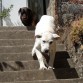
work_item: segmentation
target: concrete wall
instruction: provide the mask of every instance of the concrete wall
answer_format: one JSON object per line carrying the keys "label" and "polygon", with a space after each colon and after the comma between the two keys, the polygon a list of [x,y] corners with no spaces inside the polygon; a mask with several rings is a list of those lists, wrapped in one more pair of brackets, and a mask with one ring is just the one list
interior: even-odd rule
{"label": "concrete wall", "polygon": [[9,12],[10,16],[5,18],[4,20],[3,18],[3,26],[23,26],[20,20],[20,15],[19,17],[18,12],[19,8],[24,7],[25,7],[27,3],[25,2],[28,0],[2,0],[2,6],[3,8],[7,8],[10,7],[11,3],[13,6],[13,7],[10,13]]}

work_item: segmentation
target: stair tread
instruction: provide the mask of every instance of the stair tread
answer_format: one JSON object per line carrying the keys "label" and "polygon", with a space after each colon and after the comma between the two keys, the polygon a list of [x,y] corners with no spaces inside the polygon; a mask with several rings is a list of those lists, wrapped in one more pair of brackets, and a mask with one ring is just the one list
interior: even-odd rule
{"label": "stair tread", "polygon": [[13,53],[26,52],[31,52],[33,45],[19,45],[17,46],[0,46],[0,53]]}
{"label": "stair tread", "polygon": [[68,79],[64,80],[66,79],[60,79],[62,80],[58,79],[59,80],[55,79],[57,80],[44,80],[32,81],[22,81],[10,82],[0,82],[1,83],[83,83],[83,78],[79,78],[75,79]]}
{"label": "stair tread", "polygon": [[[4,30],[8,31],[6,30],[23,30],[32,31],[32,30],[28,30],[28,27],[22,26],[17,26],[9,27],[5,26],[1,27],[0,25],[0,31]],[[30,25],[30,27],[31,27],[31,26]],[[33,30],[33,31],[34,31],[35,30]]]}
{"label": "stair tread", "polygon": [[28,61],[26,60],[33,60],[32,55],[31,57],[31,52],[21,52],[19,53],[0,53],[0,61],[17,61],[21,60],[20,61],[24,60]]}
{"label": "stair tread", "polygon": [[34,43],[34,39],[0,39],[0,46],[12,46],[25,45],[33,45]]}
{"label": "stair tread", "polygon": [[68,79],[79,78],[77,73],[75,69],[76,68],[63,68],[65,69],[61,69],[49,70],[32,70],[18,71],[5,71],[7,72],[3,71],[5,72],[0,72],[0,81],[3,82],[19,81],[30,81],[43,80],[47,80],[60,79]]}
{"label": "stair tread", "polygon": [[[47,71],[33,70],[34,71],[29,70],[31,71],[18,71],[10,72],[12,71],[4,72],[0,72],[0,80],[1,82],[5,82],[18,81],[28,81],[41,80],[46,80],[50,79],[48,80],[53,79],[55,78],[53,72],[51,70]],[[49,77],[47,76],[50,75]],[[46,74],[45,75],[45,73],[46,73]],[[2,77],[4,78],[1,78]]]}
{"label": "stair tread", "polygon": [[64,44],[61,44],[57,43],[56,48],[56,52],[57,50],[55,57],[53,65],[55,68],[54,70],[50,69],[51,70],[39,70],[39,65],[38,60],[34,60],[32,56],[31,57],[31,53],[35,38],[34,37],[34,29],[33,31],[29,30],[28,31],[26,27],[4,27],[0,28],[0,71],[0,83],[73,83],[78,82],[82,83],[83,81],[83,79],[80,79],[77,70],[81,69],[79,68],[75,68],[75,64],[74,64],[72,59],[70,58],[68,53],[65,49],[65,48]]}
{"label": "stair tread", "polygon": [[[30,60],[26,61],[4,61],[0,62],[0,71],[15,71],[26,70],[30,70],[39,69],[39,64],[38,60]],[[64,60],[59,61],[55,61],[58,63],[55,63],[55,68],[59,69],[60,68],[74,68],[75,67],[73,61],[72,63],[72,59],[71,61],[69,58],[67,63],[68,63],[67,65],[65,61],[64,63]]]}
{"label": "stair tread", "polygon": [[22,30],[14,30],[13,31],[11,30],[6,31],[6,30],[3,31],[4,30],[0,31],[0,39],[23,39],[34,38],[34,31],[30,31]]}
{"label": "stair tread", "polygon": [[66,51],[65,46],[64,44],[56,44],[56,51]]}
{"label": "stair tread", "polygon": [[5,61],[0,63],[0,71],[14,71],[27,70],[32,70],[40,68],[39,67],[38,61],[32,60],[28,60],[30,61]]}

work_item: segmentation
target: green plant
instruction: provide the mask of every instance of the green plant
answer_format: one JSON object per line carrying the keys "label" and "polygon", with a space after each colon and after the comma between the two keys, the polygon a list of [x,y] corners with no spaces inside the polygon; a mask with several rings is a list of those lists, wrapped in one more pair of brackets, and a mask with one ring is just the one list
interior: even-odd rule
{"label": "green plant", "polygon": [[[8,8],[4,8],[0,13],[0,18],[4,18],[10,15],[9,14],[9,13],[13,7],[13,5],[9,5],[11,6]],[[0,0],[1,3],[3,1],[1,0]]]}

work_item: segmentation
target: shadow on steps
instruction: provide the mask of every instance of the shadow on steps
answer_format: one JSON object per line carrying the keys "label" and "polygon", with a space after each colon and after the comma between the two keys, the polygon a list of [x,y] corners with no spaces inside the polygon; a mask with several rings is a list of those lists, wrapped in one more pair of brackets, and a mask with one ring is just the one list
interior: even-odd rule
{"label": "shadow on steps", "polygon": [[[10,65],[9,63],[6,62],[2,62],[0,63],[0,71],[2,71],[2,72],[5,71],[7,69],[7,70],[10,69],[11,70],[12,69],[13,71],[17,71],[21,69],[24,69],[24,66],[23,63],[21,61],[15,61],[15,65]],[[16,65],[16,66],[15,66]]]}
{"label": "shadow on steps", "polygon": [[[75,78],[79,78],[78,74],[75,68],[70,66],[69,61],[68,63],[68,59],[71,59],[67,51],[60,51],[56,52],[54,61],[53,65],[55,69],[53,71],[55,75],[56,78],[59,79],[68,79]],[[71,63],[71,65],[72,65],[72,64]]]}
{"label": "shadow on steps", "polygon": [[53,65],[54,68],[70,68],[70,66],[67,60],[68,59],[71,57],[69,56],[68,52],[64,51],[59,51],[57,52],[56,52]]}
{"label": "shadow on steps", "polygon": [[77,73],[75,68],[62,68],[64,69],[60,68],[62,69],[56,69],[56,67],[53,71],[55,75],[56,78],[59,79],[68,79],[79,78],[78,74]]}

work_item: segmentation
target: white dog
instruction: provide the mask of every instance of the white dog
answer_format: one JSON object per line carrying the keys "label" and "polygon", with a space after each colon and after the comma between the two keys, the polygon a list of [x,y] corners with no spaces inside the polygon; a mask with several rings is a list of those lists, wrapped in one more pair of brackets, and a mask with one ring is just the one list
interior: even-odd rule
{"label": "white dog", "polygon": [[46,57],[48,55],[49,57],[49,53],[50,47],[54,39],[59,37],[59,35],[55,34],[55,22],[54,24],[55,20],[52,16],[44,15],[43,15],[38,23],[37,23],[35,31],[35,37],[36,37],[34,46],[32,50],[32,56],[34,56],[36,54],[37,57],[40,65],[40,69],[47,69],[51,68],[46,61],[43,55],[43,54],[47,54]]}

